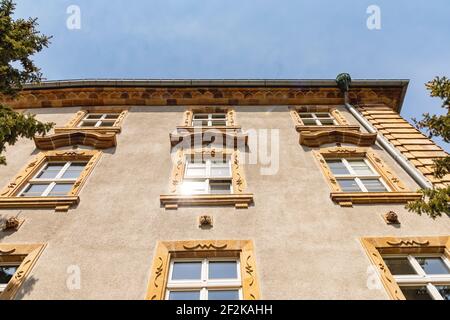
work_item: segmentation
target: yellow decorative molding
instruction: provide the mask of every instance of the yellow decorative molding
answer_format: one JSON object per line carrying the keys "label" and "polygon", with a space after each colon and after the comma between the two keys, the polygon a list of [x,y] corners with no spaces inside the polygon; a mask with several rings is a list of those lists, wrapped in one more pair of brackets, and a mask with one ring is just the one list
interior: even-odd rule
{"label": "yellow decorative molding", "polygon": [[195,129],[192,131],[188,130],[184,131],[185,127],[175,133],[169,133],[170,142],[172,147],[181,143],[188,146],[196,146],[196,144],[203,145],[208,145],[213,143],[217,145],[223,145],[221,146],[232,148],[240,146],[246,146],[248,143],[248,134],[237,132],[233,129],[228,129],[228,127],[209,127],[205,128],[189,127]]}
{"label": "yellow decorative molding", "polygon": [[[89,175],[102,155],[102,152],[97,150],[78,150],[74,151],[49,151],[41,152],[25,167],[16,176],[0,193],[0,208],[54,208],[58,211],[66,211],[72,206],[79,203],[79,199],[78,194]],[[25,186],[28,182],[41,168],[47,161],[88,161],[84,169],[77,180],[76,180],[72,189],[67,196],[51,197],[18,197],[17,195]]]}
{"label": "yellow decorative molding", "polygon": [[450,236],[435,236],[431,237],[389,237],[367,238],[362,238],[361,242],[370,260],[378,270],[381,280],[391,299],[398,300],[405,300],[405,297],[402,292],[384,261],[382,255],[383,254],[400,254],[423,253],[443,253],[448,257],[450,257]]}
{"label": "yellow decorative molding", "polygon": [[341,143],[348,143],[353,144],[359,146],[370,146],[374,144],[376,140],[377,134],[375,133],[364,133],[357,131],[331,129],[333,130],[309,131],[301,132],[300,137],[299,143],[306,146],[311,147],[318,147],[324,144],[332,143],[336,142]]}
{"label": "yellow decorative molding", "polygon": [[16,262],[20,264],[16,272],[11,279],[4,291],[0,293],[0,300],[9,300],[14,298],[21,286],[29,275],[33,267],[46,246],[45,244],[2,244],[0,246],[0,262]]}
{"label": "yellow decorative molding", "polygon": [[[382,159],[368,148],[340,147],[331,147],[312,151],[314,156],[318,162],[323,173],[332,190],[330,196],[332,200],[338,203],[342,206],[352,206],[353,203],[404,203],[422,198],[420,193],[408,191],[402,182],[384,162]],[[326,163],[326,158],[363,158],[367,159],[375,170],[382,178],[384,182],[388,185],[391,190],[390,192],[343,192],[340,187],[336,179]]]}
{"label": "yellow decorative molding", "polygon": [[164,300],[168,278],[170,259],[180,257],[187,258],[210,257],[235,257],[240,259],[243,299],[246,300],[260,300],[259,285],[256,269],[256,261],[254,251],[253,242],[249,240],[190,240],[188,241],[164,241],[158,243],[152,265],[146,298],[148,300]]}
{"label": "yellow decorative molding", "polygon": [[170,194],[166,194],[160,195],[160,200],[161,204],[167,209],[178,209],[179,206],[223,206],[234,205],[238,209],[245,209],[249,207],[253,202],[253,194],[249,193],[242,193],[240,194],[198,194],[192,195]]}
{"label": "yellow decorative molding", "polygon": [[34,141],[36,145],[36,148],[43,150],[54,150],[66,146],[80,145],[91,146],[98,149],[105,149],[115,147],[117,143],[116,139],[116,135],[113,133],[99,133],[95,131],[90,132],[88,131],[71,131],[73,132],[58,133],[50,135],[42,136],[35,136]]}

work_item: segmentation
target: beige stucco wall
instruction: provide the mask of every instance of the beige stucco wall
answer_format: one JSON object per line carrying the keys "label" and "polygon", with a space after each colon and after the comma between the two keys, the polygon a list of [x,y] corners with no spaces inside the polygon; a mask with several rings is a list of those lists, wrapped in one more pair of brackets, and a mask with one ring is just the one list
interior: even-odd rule
{"label": "beige stucco wall", "polygon": [[[52,210],[22,210],[19,216],[27,220],[18,232],[10,234],[0,233],[0,243],[47,243],[47,247],[18,295],[16,299],[141,299],[145,297],[155,246],[159,240],[221,239],[250,239],[254,241],[258,274],[262,299],[388,299],[384,288],[369,290],[367,286],[369,261],[359,241],[359,237],[372,236],[450,235],[450,222],[447,217],[435,220],[409,213],[400,205],[356,205],[352,208],[341,208],[329,199],[330,189],[309,149],[299,145],[293,122],[286,106],[260,107],[236,107],[237,122],[245,129],[279,129],[280,168],[276,175],[260,175],[261,164],[250,164],[245,166],[249,192],[254,192],[255,205],[246,210],[237,210],[232,207],[212,207],[180,208],[175,211],[167,211],[160,206],[159,195],[167,192],[172,165],[170,155],[169,132],[182,122],[184,107],[132,107],[124,122],[117,148],[106,150],[80,193],[81,203],[67,213],[56,213]],[[24,140],[7,150],[8,166],[0,167],[0,187],[5,186],[36,152],[33,141]],[[33,110],[40,120],[52,121],[62,126],[73,117],[78,108]],[[387,154],[375,146],[376,152],[389,164],[412,191],[418,187]],[[66,284],[68,277],[67,268],[72,265],[80,266],[81,273],[81,290],[69,290]],[[400,228],[386,225],[381,215],[389,210],[396,210],[402,223]],[[214,216],[214,228],[207,230],[198,229],[197,218],[205,213]],[[18,214],[20,210],[0,210],[0,218]],[[343,109],[342,111],[351,123],[358,123]]]}

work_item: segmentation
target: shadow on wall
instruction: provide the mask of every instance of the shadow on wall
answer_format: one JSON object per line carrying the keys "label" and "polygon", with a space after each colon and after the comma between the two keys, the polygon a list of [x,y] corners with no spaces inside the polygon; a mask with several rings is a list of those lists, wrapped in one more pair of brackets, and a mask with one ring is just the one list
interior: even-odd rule
{"label": "shadow on wall", "polygon": [[33,276],[29,276],[19,289],[16,294],[14,298],[14,300],[22,300],[26,298],[33,290],[36,284],[39,280]]}

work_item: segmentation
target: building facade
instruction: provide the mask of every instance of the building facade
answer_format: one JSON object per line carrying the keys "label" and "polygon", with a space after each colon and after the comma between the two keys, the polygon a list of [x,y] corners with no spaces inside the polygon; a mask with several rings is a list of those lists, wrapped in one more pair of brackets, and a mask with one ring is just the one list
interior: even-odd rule
{"label": "building facade", "polygon": [[54,129],[46,136],[20,141],[5,153],[9,165],[0,167],[0,216],[3,222],[0,234],[0,298],[5,299],[425,299],[450,299],[450,222],[447,215],[435,220],[406,211],[405,204],[421,197],[417,190],[425,186],[443,186],[450,182],[449,176],[439,180],[433,178],[432,159],[448,155],[442,149],[419,132],[400,115],[408,80],[354,80],[345,98],[334,80],[165,80],[99,80],[94,81],[58,81],[26,86],[17,99],[2,101],[19,111],[33,112],[40,121],[56,123]]}

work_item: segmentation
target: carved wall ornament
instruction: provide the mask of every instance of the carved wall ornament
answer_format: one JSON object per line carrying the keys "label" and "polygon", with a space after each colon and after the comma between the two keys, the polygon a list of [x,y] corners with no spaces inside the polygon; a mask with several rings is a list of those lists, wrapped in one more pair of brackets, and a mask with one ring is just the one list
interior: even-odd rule
{"label": "carved wall ornament", "polygon": [[105,149],[115,147],[117,143],[116,140],[116,133],[99,133],[95,132],[73,131],[74,132],[51,134],[53,135],[39,136],[35,136],[34,141],[36,145],[36,148],[43,150],[54,150],[61,147],[79,145],[91,146],[97,149]]}
{"label": "carved wall ornament", "polygon": [[255,300],[259,299],[259,287],[255,264],[253,243],[249,240],[201,240],[197,241],[169,241],[159,242],[156,249],[150,276],[146,299],[151,300],[165,300],[166,289],[165,285],[168,279],[169,273],[170,259],[178,257],[188,258],[209,257],[235,257],[240,260],[242,284],[242,294],[244,300]]}
{"label": "carved wall ornament", "polygon": [[383,217],[387,224],[400,224],[400,222],[398,218],[398,214],[397,213],[393,211],[389,211],[383,215]]}
{"label": "carved wall ornament", "polygon": [[16,217],[12,216],[5,220],[3,226],[3,231],[17,231],[23,223],[24,221],[24,219],[20,219]]}
{"label": "carved wall ornament", "polygon": [[430,243],[431,242],[427,240],[425,241],[407,240],[400,240],[398,241],[387,241],[387,245],[388,244],[392,246],[428,246]]}
{"label": "carved wall ornament", "polygon": [[199,227],[202,228],[209,228],[213,227],[213,220],[212,216],[207,215],[203,215],[199,217]]}

